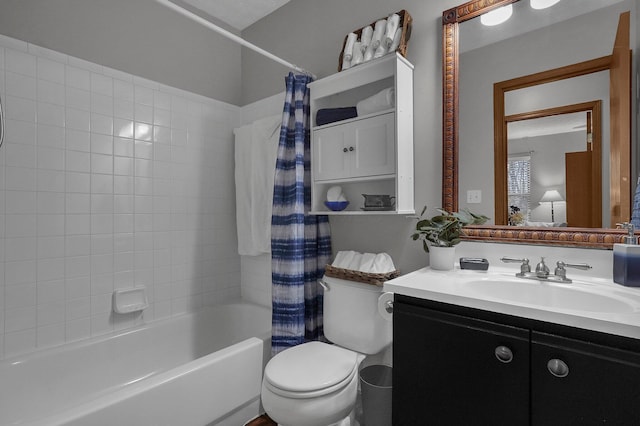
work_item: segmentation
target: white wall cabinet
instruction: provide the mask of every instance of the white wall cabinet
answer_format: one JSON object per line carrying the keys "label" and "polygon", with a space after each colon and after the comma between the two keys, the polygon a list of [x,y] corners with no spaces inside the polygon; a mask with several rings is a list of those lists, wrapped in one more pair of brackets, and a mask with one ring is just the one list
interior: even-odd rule
{"label": "white wall cabinet", "polygon": [[[390,54],[383,57],[322,79],[310,84],[311,107],[312,195],[312,214],[414,214],[413,161],[413,66],[399,54]],[[355,106],[358,101],[365,99],[389,87],[394,87],[394,107],[362,116],[319,126],[316,125],[316,114],[319,109]],[[392,209],[383,211],[364,211],[364,198],[361,194],[381,194],[395,197],[395,205]],[[346,210],[332,213],[325,205],[327,189],[339,184],[350,203]]]}

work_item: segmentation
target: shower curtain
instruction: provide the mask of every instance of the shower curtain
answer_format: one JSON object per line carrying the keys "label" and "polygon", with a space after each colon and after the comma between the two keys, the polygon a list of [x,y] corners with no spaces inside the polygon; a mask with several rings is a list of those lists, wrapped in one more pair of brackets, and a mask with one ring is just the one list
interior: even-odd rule
{"label": "shower curtain", "polygon": [[276,165],[271,231],[272,271],[272,350],[273,355],[287,348],[307,341],[324,339],[322,320],[322,290],[318,283],[331,256],[331,243],[328,216],[308,215],[311,206],[310,183],[310,167],[309,90],[307,85],[312,81],[310,76],[289,74],[286,78],[286,93]]}

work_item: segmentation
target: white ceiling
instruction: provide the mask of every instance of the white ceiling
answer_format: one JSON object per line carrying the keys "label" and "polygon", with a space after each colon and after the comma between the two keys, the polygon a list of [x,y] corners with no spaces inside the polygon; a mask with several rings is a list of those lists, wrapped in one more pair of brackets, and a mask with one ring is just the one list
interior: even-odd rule
{"label": "white ceiling", "polygon": [[586,133],[586,112],[579,112],[577,113],[570,113],[533,119],[511,122],[508,125],[508,135],[509,139],[518,139],[528,137],[532,137],[580,131]]}
{"label": "white ceiling", "polygon": [[[531,8],[529,0],[518,0],[514,5],[513,16],[505,23],[492,27],[482,25],[479,19],[473,19],[465,22],[459,27],[460,53],[462,53],[494,43],[556,23],[624,1],[622,0],[562,0],[551,8],[543,10],[535,10]],[[574,113],[508,123],[508,139],[517,139],[574,132],[579,131],[586,132],[586,113]]]}
{"label": "white ceiling", "polygon": [[488,27],[481,24],[479,19],[473,19],[465,22],[460,27],[460,49],[461,53],[491,44],[521,34],[551,25],[571,18],[583,14],[619,3],[624,0],[563,0],[548,9],[538,10],[531,9],[529,0],[521,0],[513,5],[513,16],[504,23],[493,27]]}
{"label": "white ceiling", "polygon": [[239,30],[242,30],[289,2],[291,0],[184,0],[185,2],[222,21]]}

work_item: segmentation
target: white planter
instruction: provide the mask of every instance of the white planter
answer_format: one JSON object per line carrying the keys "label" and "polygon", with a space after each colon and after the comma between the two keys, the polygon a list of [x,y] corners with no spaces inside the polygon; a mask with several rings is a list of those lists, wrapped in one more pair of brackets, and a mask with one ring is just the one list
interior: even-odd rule
{"label": "white planter", "polygon": [[430,246],[429,250],[430,268],[437,270],[451,270],[454,268],[455,256],[455,247],[438,247]]}

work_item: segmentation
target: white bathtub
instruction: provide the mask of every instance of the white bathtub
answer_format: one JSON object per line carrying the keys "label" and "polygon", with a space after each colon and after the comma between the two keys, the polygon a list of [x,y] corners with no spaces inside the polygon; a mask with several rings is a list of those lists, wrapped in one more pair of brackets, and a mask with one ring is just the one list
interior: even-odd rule
{"label": "white bathtub", "polygon": [[196,313],[151,323],[137,328],[22,356],[0,362],[0,425],[98,425],[180,426],[218,424],[242,424],[237,414],[246,407],[259,405],[262,371],[269,344],[271,321],[269,311],[257,305],[238,303],[202,309]]}

